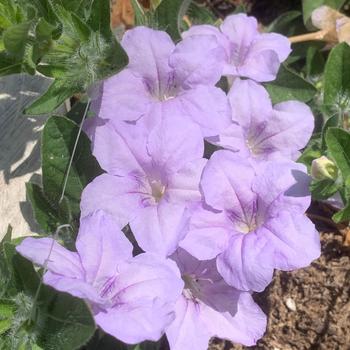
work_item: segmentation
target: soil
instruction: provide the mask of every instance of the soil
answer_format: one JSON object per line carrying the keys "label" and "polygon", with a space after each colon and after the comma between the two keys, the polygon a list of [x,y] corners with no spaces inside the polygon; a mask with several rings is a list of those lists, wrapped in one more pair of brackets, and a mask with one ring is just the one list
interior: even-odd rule
{"label": "soil", "polygon": [[[270,350],[350,350],[350,247],[346,245],[346,229],[340,231],[331,225],[324,224],[330,213],[324,210],[320,204],[314,204],[309,213],[310,217],[318,219],[314,221],[320,233],[322,248],[321,258],[312,263],[310,267],[292,272],[277,272],[271,285],[261,294],[256,294],[254,298],[268,316],[268,326],[265,336],[258,342],[257,346],[246,347],[215,339],[212,342],[210,350],[241,350],[245,349]],[[318,215],[322,218],[320,222]]]}

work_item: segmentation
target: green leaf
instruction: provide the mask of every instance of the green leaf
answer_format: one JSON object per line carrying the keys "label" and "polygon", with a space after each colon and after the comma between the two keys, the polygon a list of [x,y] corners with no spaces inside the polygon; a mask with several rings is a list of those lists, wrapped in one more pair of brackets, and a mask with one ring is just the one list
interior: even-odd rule
{"label": "green leaf", "polygon": [[326,133],[326,144],[331,157],[333,158],[341,172],[342,176],[344,180],[350,177],[350,133],[340,128],[329,127]]}
{"label": "green leaf", "polygon": [[128,64],[128,58],[125,52],[101,17],[106,17],[106,11],[108,7],[105,2],[95,0],[92,9],[97,12],[96,18],[93,12],[88,22],[93,28],[88,27],[76,14],[71,13],[61,6],[55,5],[56,13],[62,24],[62,34],[58,40],[54,42],[52,48],[44,57],[38,68],[40,72],[56,79],[45,94],[38,99],[24,111],[26,114],[33,115],[50,113],[63,103],[65,99],[69,98],[75,93],[81,93],[86,92],[91,85],[97,81],[102,80],[118,72]]}
{"label": "green leaf", "polygon": [[22,69],[22,62],[20,62],[14,61],[13,57],[11,57],[5,52],[0,52],[0,76],[3,76],[13,74],[20,73]]}
{"label": "green leaf", "polygon": [[307,102],[311,100],[315,95],[317,91],[314,86],[299,75],[284,65],[281,65],[280,69],[276,78],[273,82],[266,83],[265,86],[269,93],[273,103],[275,104],[281,102],[291,100],[298,100],[303,102]]}
{"label": "green leaf", "polygon": [[[11,305],[0,300],[0,331],[7,331],[14,336],[8,338],[3,349],[41,349],[50,350],[77,349],[86,344],[94,333],[96,328],[94,321],[89,308],[83,300],[75,298],[65,293],[58,293],[51,288],[40,284],[39,278],[31,263],[16,252],[14,243],[6,243],[4,247],[7,261],[11,266],[16,283],[17,290],[12,292],[12,299],[14,301]],[[1,342],[0,346],[4,346]]]}
{"label": "green leaf", "polygon": [[327,130],[331,127],[337,127],[339,122],[339,120],[338,115],[333,115],[333,116],[327,119],[322,129],[322,142],[321,147],[323,151],[326,151],[327,146],[326,143],[326,136]]}
{"label": "green leaf", "polygon": [[307,166],[309,173],[311,169],[311,165],[313,160],[321,157],[323,153],[321,147],[319,138],[317,138],[311,140],[306,148],[303,152],[301,156],[299,157],[298,162],[302,163]]}
{"label": "green leaf", "polygon": [[307,24],[310,29],[314,27],[310,24],[311,15],[314,10],[323,5],[325,5],[335,9],[339,9],[343,6],[346,1],[347,0],[302,0],[304,23]]}
{"label": "green leaf", "polygon": [[111,30],[110,23],[107,19],[109,18],[110,14],[110,0],[93,0],[91,7],[91,14],[89,19],[87,23],[93,31],[98,32],[104,37],[109,40],[112,34]]}
{"label": "green leaf", "polygon": [[332,180],[313,181],[310,186],[310,191],[314,200],[325,200],[332,196],[333,195],[339,190],[339,186]]}
{"label": "green leaf", "polygon": [[9,223],[7,230],[0,243],[0,249],[2,248],[4,243],[6,242],[10,242],[11,240],[12,235],[12,231],[13,229],[11,225]]}
{"label": "green leaf", "polygon": [[41,187],[35,184],[31,183],[26,183],[27,196],[30,201],[31,205],[33,209],[34,216],[37,222],[40,226],[43,231],[47,233],[53,233],[60,224],[62,224],[58,216],[58,210],[46,197]]}
{"label": "green leaf", "polygon": [[39,115],[49,113],[55,110],[67,99],[75,93],[79,92],[80,90],[78,87],[70,85],[63,79],[56,79],[50,86],[46,92],[37,99],[28,107],[24,111],[25,114],[30,115]]}
{"label": "green leaf", "polygon": [[[42,158],[43,188],[46,195],[49,200],[58,205],[60,199],[68,169],[70,160],[79,130],[79,126],[70,120],[64,117],[51,117],[46,123],[43,131],[42,142]],[[72,165],[68,174],[67,183],[65,194],[70,203],[73,216],[76,217],[79,215],[79,205],[82,189],[98,175],[102,172],[95,158],[92,156],[90,148],[90,141],[84,133],[81,133],[74,157],[73,156]]]}
{"label": "green leaf", "polygon": [[329,55],[325,68],[324,83],[324,103],[327,105],[334,105],[341,104],[343,99],[348,100],[350,99],[350,47],[347,43],[342,43],[333,48]]}
{"label": "green leaf", "polygon": [[9,300],[0,300],[0,335],[4,333],[11,328],[13,315],[14,315],[15,306],[13,302]]}
{"label": "green leaf", "polygon": [[186,12],[192,0],[163,0],[156,9],[155,12],[155,18],[159,26],[159,28],[164,30],[171,36],[174,41],[178,41],[181,40],[180,27],[181,27],[182,19]]}
{"label": "green leaf", "polygon": [[[50,289],[47,299],[48,303],[46,310],[42,307],[38,318],[38,326],[41,325],[40,334],[37,341],[38,345],[46,350],[78,349],[87,343],[94,333],[96,328],[94,321],[88,306],[83,300],[73,297],[65,293],[57,293]],[[38,304],[42,303],[46,300],[39,298]]]}
{"label": "green leaf", "polygon": [[274,32],[282,34],[287,36],[291,36],[296,35],[302,33],[304,29],[302,23],[302,13],[299,11],[289,11],[282,14],[269,25],[266,30],[268,32]]}
{"label": "green leaf", "polygon": [[30,29],[33,28],[33,21],[29,21],[27,22],[21,23],[10,27],[4,31],[3,36],[4,45],[7,52],[19,58],[23,57],[25,47],[28,43]]}
{"label": "green leaf", "polygon": [[350,200],[349,200],[346,206],[341,210],[333,215],[332,218],[334,222],[339,223],[350,220]]}
{"label": "green leaf", "polygon": [[199,4],[195,2],[191,2],[186,13],[190,19],[192,23],[192,25],[209,24],[214,25],[217,19],[213,12],[211,12],[205,4]]}
{"label": "green leaf", "polygon": [[322,74],[324,69],[325,64],[325,60],[319,48],[315,46],[311,46],[307,48],[306,65],[306,70],[307,76],[316,76]]}
{"label": "green leaf", "polygon": [[145,10],[142,6],[138,1],[139,0],[131,0],[131,4],[133,8],[134,16],[134,22],[135,26],[147,25],[148,18]]}

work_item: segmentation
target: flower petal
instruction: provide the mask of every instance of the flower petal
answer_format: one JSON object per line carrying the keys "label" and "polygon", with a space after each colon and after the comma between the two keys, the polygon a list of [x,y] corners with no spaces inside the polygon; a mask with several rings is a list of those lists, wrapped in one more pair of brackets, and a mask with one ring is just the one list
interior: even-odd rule
{"label": "flower petal", "polygon": [[116,286],[115,295],[116,305],[110,309],[99,312],[95,317],[97,324],[106,332],[127,343],[137,343],[147,340],[157,341],[174,318],[173,308],[176,301],[180,296],[183,287],[183,283],[176,265],[171,261],[162,259],[151,254],[141,254],[120,267],[120,272]]}
{"label": "flower petal", "polygon": [[245,53],[240,50],[245,50],[245,48],[249,47],[257,35],[259,34],[258,29],[258,25],[257,21],[254,17],[248,16],[245,14],[237,14],[226,17],[226,18],[220,27],[222,33],[230,40],[232,46],[233,56],[238,57],[243,53]]}
{"label": "flower petal", "polygon": [[90,284],[81,279],[74,278],[63,276],[59,274],[49,271],[44,274],[43,278],[43,282],[48,285],[59,291],[68,293],[76,297],[87,300],[95,304],[103,304],[104,302],[102,298],[98,294],[97,290]]}
{"label": "flower petal", "polygon": [[46,268],[52,272],[69,278],[84,279],[84,272],[78,254],[70,251],[60,245],[54,240],[50,238],[39,238],[39,239],[28,237],[23,240],[16,248],[17,252],[34,263]]}
{"label": "flower petal", "polygon": [[150,131],[151,127],[144,126],[145,118],[142,118],[142,125],[131,125],[123,122],[119,124],[117,128],[111,123],[105,123],[95,128],[92,140],[93,153],[102,168],[112,175],[126,175],[137,172],[142,173],[143,171],[141,163],[150,159],[146,151],[146,133]]}
{"label": "flower petal", "polygon": [[202,158],[189,162],[185,166],[175,173],[174,173],[169,176],[167,189],[165,195],[168,201],[172,203],[196,202],[201,199],[201,194],[199,190],[199,184],[203,169],[207,161],[206,159]]}
{"label": "flower petal", "polygon": [[170,66],[174,69],[177,83],[184,89],[188,89],[200,85],[214,85],[219,81],[222,74],[224,64],[226,60],[226,54],[224,49],[219,44],[215,36],[211,35],[197,35],[193,36],[188,36],[178,43],[174,51],[170,56],[169,61]]}
{"label": "flower petal", "polygon": [[189,348],[196,350],[206,350],[208,347],[209,341],[212,335],[203,322],[201,318],[201,304],[197,304],[183,296],[178,301],[175,307],[176,318],[166,330],[166,334],[171,350],[181,350]]}
{"label": "flower petal", "polygon": [[161,199],[158,205],[153,205],[145,207],[138,211],[138,212],[134,219],[130,222],[130,226],[134,234],[139,245],[144,251],[156,253],[163,256],[168,256],[174,252],[178,245],[179,241],[183,239],[186,233],[188,222],[188,212],[185,204],[173,204]]}
{"label": "flower petal", "polygon": [[[229,304],[226,312],[219,312],[213,308],[207,307],[203,308],[203,317],[205,317],[207,321],[208,327],[215,336],[220,338],[227,339],[235,343],[239,343],[248,346],[255,345],[258,340],[262,337],[266,329],[267,320],[265,315],[255,302],[248,292],[240,292],[231,288],[231,298],[235,301],[236,310],[231,310]],[[230,291],[228,290],[223,293],[229,293]]]}
{"label": "flower petal", "polygon": [[258,206],[261,213],[265,212],[265,215],[274,216],[282,210],[286,210],[295,212],[302,215],[307,209],[311,202],[311,197],[309,189],[310,180],[304,165],[287,160],[280,160],[260,163],[256,167],[256,176],[252,185],[252,189],[258,196]]}
{"label": "flower petal", "polygon": [[226,249],[230,235],[228,229],[231,225],[225,213],[221,212],[215,212],[207,208],[207,209],[201,206],[192,214],[190,221],[189,231],[185,237],[180,243],[180,247],[184,249],[199,260],[207,260],[215,258],[215,257]]}
{"label": "flower petal", "polygon": [[244,61],[241,66],[237,68],[237,74],[240,76],[249,78],[259,82],[266,82],[275,80],[280,66],[280,62],[277,53],[271,50],[261,51],[263,52],[257,52],[251,47]]}
{"label": "flower petal", "polygon": [[139,26],[127,31],[124,35],[122,41],[122,45],[128,54],[129,60],[128,68],[134,72],[138,73],[144,80],[153,94],[158,95],[166,88],[169,82],[169,78],[172,74],[172,69],[168,63],[169,57],[175,47],[175,46],[167,32],[155,30],[143,26]]}
{"label": "flower petal", "polygon": [[314,225],[305,215],[295,215],[285,211],[279,213],[278,217],[268,221],[264,226],[267,230],[265,234],[275,249],[275,267],[282,270],[289,271],[299,268],[308,266],[314,260],[320,256],[320,239],[319,234],[316,230]]}
{"label": "flower petal", "polygon": [[218,28],[212,25],[192,25],[188,30],[183,32],[181,36],[185,39],[191,36],[202,35],[208,35],[213,36],[217,39],[218,45],[224,48],[227,57],[225,58],[228,60],[230,56],[230,43],[227,37],[222,33],[220,31]]}
{"label": "flower petal", "polygon": [[252,128],[256,128],[261,123],[265,122],[268,117],[272,114],[273,109],[271,101],[267,91],[260,85],[251,80],[243,80],[236,77],[228,94],[228,98],[232,108],[232,119],[237,122],[243,129],[246,135],[250,134]]}
{"label": "flower petal", "polygon": [[150,133],[147,145],[148,152],[152,159],[152,163],[157,165],[158,168],[162,168],[168,175],[179,170],[189,162],[203,157],[204,149],[204,143],[201,132],[198,126],[193,123],[184,120],[184,118],[173,115],[165,115],[157,126]]}
{"label": "flower petal", "polygon": [[221,254],[217,257],[217,267],[219,272],[228,284],[240,290],[249,291],[251,290],[260,292],[264,290],[267,285],[271,282],[273,276],[274,262],[273,248],[270,242],[264,235],[260,235],[259,230],[246,234],[234,235],[231,239],[228,248]]}
{"label": "flower petal", "polygon": [[248,160],[237,157],[233,152],[227,151],[217,151],[211,157],[204,169],[201,182],[201,186],[205,199],[206,203],[216,209],[220,210],[224,209],[233,210],[237,216],[242,217],[246,215],[244,213],[250,210],[255,196],[251,189],[251,184],[253,180],[255,173]]}
{"label": "flower petal", "polygon": [[104,174],[94,179],[83,191],[80,205],[81,209],[81,216],[83,217],[92,213],[95,211],[100,209],[112,215],[118,226],[121,230],[136,214],[135,212],[140,206],[141,195],[137,192],[140,192],[140,183],[136,177],[121,177]]}
{"label": "flower petal", "polygon": [[111,120],[112,122],[129,121],[135,121],[139,119],[147,113],[153,104],[154,100],[143,79],[143,77],[129,69],[124,69],[123,71],[107,79],[103,83],[101,99],[99,102],[99,108],[95,108],[98,115],[101,119]]}
{"label": "flower petal", "polygon": [[118,223],[108,214],[100,210],[81,219],[79,232],[76,242],[76,247],[80,257],[83,266],[85,270],[85,278],[88,283],[99,286],[109,278],[114,277],[117,273],[117,267],[119,263],[132,257],[133,246],[118,227]]}
{"label": "flower petal", "polygon": [[309,107],[304,103],[297,101],[287,101],[274,106],[274,112],[268,122],[265,129],[257,140],[259,143],[261,149],[272,149],[278,151],[282,154],[291,158],[295,152],[305,147],[311,137],[314,127],[314,117]]}
{"label": "flower petal", "polygon": [[221,89],[211,86],[198,86],[190,90],[185,91],[175,99],[171,101],[171,108],[175,108],[180,111],[186,116],[187,116],[196,124],[200,126],[204,137],[216,136],[231,124],[231,112],[227,97]]}
{"label": "flower petal", "polygon": [[286,60],[291,52],[291,44],[287,37],[280,34],[274,33],[260,33],[258,37],[256,37],[253,43],[252,48],[255,52],[261,52],[265,51],[270,50],[274,51],[277,55],[280,63]]}

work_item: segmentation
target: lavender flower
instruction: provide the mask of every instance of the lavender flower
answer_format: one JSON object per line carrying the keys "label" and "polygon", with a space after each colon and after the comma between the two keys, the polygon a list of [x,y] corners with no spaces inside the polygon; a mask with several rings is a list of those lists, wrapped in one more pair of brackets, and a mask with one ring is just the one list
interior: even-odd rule
{"label": "lavender flower", "polygon": [[145,117],[135,125],[121,122],[116,129],[112,123],[108,122],[95,128],[93,135],[93,152],[102,167],[107,173],[98,177],[83,190],[81,205],[82,215],[84,216],[98,209],[103,209],[112,214],[118,222],[120,228],[129,223],[138,243],[143,250],[165,255],[169,255],[175,251],[179,243],[184,237],[192,203],[200,201],[199,182],[202,170],[206,162],[202,157],[204,149],[200,128],[191,122],[184,123],[183,117],[172,116],[164,118],[154,126],[152,117]]}
{"label": "lavender flower", "polygon": [[312,223],[304,214],[310,203],[308,188],[309,180],[303,165],[288,161],[256,163],[239,157],[230,151],[217,151],[209,160],[203,172],[201,186],[205,202],[192,216],[188,236],[179,244],[191,254],[202,260],[207,260],[216,257],[218,270],[228,284],[241,290],[262,291],[271,280],[274,269],[289,270],[307,266],[320,255],[319,236]]}
{"label": "lavender flower", "polygon": [[178,270],[173,262],[147,253],[132,257],[132,245],[117,227],[113,219],[101,211],[81,219],[81,224],[76,244],[77,252],[72,252],[61,246],[50,238],[27,238],[16,248],[19,253],[40,266],[46,266],[47,270],[43,278],[44,283],[56,289],[86,300],[91,305],[96,323],[106,332],[127,343],[138,343],[147,339],[156,341],[160,338],[166,326],[174,320],[173,306],[184,288]]}
{"label": "lavender flower", "polygon": [[183,33],[183,37],[186,39],[190,37],[196,38],[202,36],[216,36],[219,47],[224,48],[226,54],[225,59],[226,63],[223,70],[223,75],[238,77],[246,77],[259,82],[265,82],[274,80],[281,64],[287,58],[291,51],[290,44],[287,38],[279,34],[273,33],[260,33],[258,30],[258,23],[254,17],[249,17],[244,14],[230,15],[224,20],[219,29],[210,25],[200,25],[191,27],[188,31]]}
{"label": "lavender flower", "polygon": [[266,326],[266,317],[261,310],[254,302],[249,292],[239,291],[227,285],[216,270],[215,260],[205,261],[199,261],[187,253],[182,249],[178,249],[172,257],[177,263],[185,283],[182,295],[178,300],[175,307],[176,317],[172,324],[167,328],[166,333],[171,350],[181,350],[190,348],[194,350],[206,350],[211,337],[215,336],[226,339],[236,343],[241,343],[248,346],[253,345],[264,333]]}
{"label": "lavender flower", "polygon": [[226,96],[222,90],[214,86],[221,76],[225,54],[223,49],[217,45],[216,37],[198,37],[185,39],[175,46],[167,33],[150,29],[145,27],[138,27],[126,32],[121,43],[129,57],[129,65],[121,72],[105,81],[101,91],[102,95],[96,112],[100,118],[115,121],[136,121],[146,115],[163,115],[177,113],[195,122],[200,126],[204,136],[215,136],[229,124],[229,108]]}
{"label": "lavender flower", "polygon": [[299,154],[299,150],[305,147],[312,134],[314,126],[314,117],[309,107],[304,103],[297,101],[289,101],[280,103],[273,106],[266,90],[260,85],[250,80],[235,79],[235,80],[229,92],[228,98],[232,108],[232,121],[230,126],[217,138],[210,138],[207,140],[219,145],[224,148],[238,152],[241,157],[252,157],[258,160],[269,160],[284,157],[291,159],[296,159]]}

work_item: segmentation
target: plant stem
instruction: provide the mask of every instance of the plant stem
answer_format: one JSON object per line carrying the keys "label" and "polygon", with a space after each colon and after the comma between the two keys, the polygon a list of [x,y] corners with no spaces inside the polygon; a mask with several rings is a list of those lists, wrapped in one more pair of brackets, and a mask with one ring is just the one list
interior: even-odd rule
{"label": "plant stem", "polygon": [[297,43],[309,41],[321,41],[334,42],[335,40],[333,30],[320,30],[320,31],[304,34],[291,37],[289,37],[289,41],[292,43]]}

